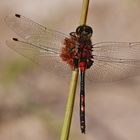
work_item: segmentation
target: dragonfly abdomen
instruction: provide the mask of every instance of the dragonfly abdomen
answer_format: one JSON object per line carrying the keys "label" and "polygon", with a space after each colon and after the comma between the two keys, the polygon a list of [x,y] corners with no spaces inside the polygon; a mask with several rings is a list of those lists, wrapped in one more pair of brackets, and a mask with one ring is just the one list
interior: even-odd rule
{"label": "dragonfly abdomen", "polygon": [[81,66],[82,65],[81,67],[80,65],[80,123],[81,132],[84,133],[85,133],[86,124],[85,123],[85,66],[83,66],[83,64],[85,63],[81,62],[80,63]]}

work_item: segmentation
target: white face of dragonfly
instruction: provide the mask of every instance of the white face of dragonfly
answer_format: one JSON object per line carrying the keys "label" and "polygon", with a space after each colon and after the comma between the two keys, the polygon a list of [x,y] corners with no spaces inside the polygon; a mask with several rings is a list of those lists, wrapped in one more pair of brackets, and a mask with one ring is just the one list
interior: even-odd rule
{"label": "white face of dragonfly", "polygon": [[81,38],[85,40],[89,40],[91,38],[93,31],[91,27],[86,25],[81,25],[83,26],[79,26],[76,30],[76,34]]}

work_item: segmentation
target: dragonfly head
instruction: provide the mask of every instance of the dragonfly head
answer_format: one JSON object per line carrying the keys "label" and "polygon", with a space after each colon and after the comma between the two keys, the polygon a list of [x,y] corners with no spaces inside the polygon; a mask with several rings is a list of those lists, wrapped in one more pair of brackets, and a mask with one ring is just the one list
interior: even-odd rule
{"label": "dragonfly head", "polygon": [[93,31],[91,27],[86,25],[83,25],[79,26],[76,30],[76,34],[80,37],[87,39],[90,39],[92,35]]}

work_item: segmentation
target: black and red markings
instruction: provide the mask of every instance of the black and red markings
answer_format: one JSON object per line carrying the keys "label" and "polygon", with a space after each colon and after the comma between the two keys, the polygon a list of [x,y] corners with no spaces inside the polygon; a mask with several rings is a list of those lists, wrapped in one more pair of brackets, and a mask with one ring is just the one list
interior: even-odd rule
{"label": "black and red markings", "polygon": [[85,73],[86,69],[88,69],[92,66],[93,62],[92,57],[93,59],[92,52],[92,44],[91,40],[92,32],[93,32],[91,27],[84,25],[83,26],[79,26],[76,30],[76,32],[74,32],[70,33],[70,37],[69,38],[65,38],[64,42],[65,48],[64,46],[61,50],[60,58],[61,57],[63,61],[64,61],[69,65],[72,70],[76,68],[78,68],[80,72],[80,124],[81,132],[84,133],[85,133],[85,127],[86,129],[85,120]]}

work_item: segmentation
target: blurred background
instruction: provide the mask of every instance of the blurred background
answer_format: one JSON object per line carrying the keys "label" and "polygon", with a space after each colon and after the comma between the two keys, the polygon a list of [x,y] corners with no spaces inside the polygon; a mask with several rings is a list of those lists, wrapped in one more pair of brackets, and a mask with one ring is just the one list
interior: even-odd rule
{"label": "blurred background", "polygon": [[[79,24],[79,20],[82,0],[52,0],[54,1],[46,0],[0,0],[0,140],[53,140],[59,139],[62,124],[63,120],[70,78],[69,73],[66,79],[62,76],[57,75],[57,73],[49,73],[46,71],[42,71],[39,66],[34,64],[25,58],[21,56],[6,46],[5,40],[14,37],[18,36],[10,30],[5,24],[4,19],[6,16],[18,13],[50,28],[55,29],[64,33],[67,34],[75,29]],[[85,140],[140,140],[140,77],[135,77],[114,83],[106,84],[94,84],[90,82],[87,82],[86,89],[86,116],[87,128],[86,135],[80,134],[79,121],[79,90],[77,87],[77,92],[71,129],[70,140],[74,140],[78,139]],[[92,26],[94,31],[93,38],[93,42],[114,41],[140,41],[140,0],[91,0],[89,10],[88,19],[87,23]]]}

